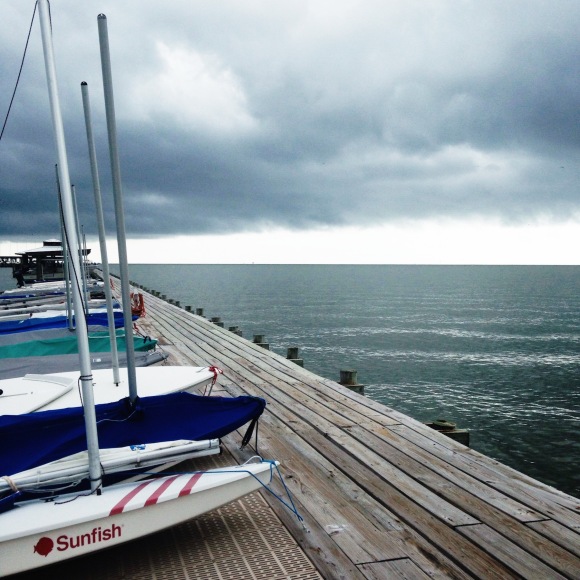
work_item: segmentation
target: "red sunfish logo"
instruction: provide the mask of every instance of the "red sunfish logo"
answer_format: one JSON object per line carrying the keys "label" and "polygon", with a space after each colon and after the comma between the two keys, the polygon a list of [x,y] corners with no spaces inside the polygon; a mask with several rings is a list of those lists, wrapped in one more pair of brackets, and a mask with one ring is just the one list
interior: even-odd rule
{"label": "red sunfish logo", "polygon": [[64,534],[59,536],[54,540],[45,536],[40,538],[34,547],[33,552],[46,557],[56,548],[57,552],[62,552],[71,549],[83,548],[92,544],[109,541],[121,538],[122,534],[122,526],[116,524],[112,524],[108,527],[104,527],[98,526],[87,532],[78,535],[72,536]]}
{"label": "red sunfish logo", "polygon": [[37,543],[34,547],[34,553],[37,553],[42,556],[46,557],[52,550],[54,546],[53,540],[47,537],[42,537]]}

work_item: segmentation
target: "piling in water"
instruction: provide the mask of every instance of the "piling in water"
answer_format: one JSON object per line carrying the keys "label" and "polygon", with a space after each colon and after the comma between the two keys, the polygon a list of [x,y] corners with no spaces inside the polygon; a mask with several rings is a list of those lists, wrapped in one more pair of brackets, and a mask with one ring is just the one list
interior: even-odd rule
{"label": "piling in water", "polygon": [[264,335],[258,334],[254,334],[253,341],[253,343],[258,345],[267,350],[269,350],[269,344],[265,342],[264,337]]}
{"label": "piling in water", "polygon": [[358,383],[357,378],[357,371],[352,369],[346,369],[344,370],[340,370],[340,377],[339,384],[345,386],[351,390],[360,394],[364,394],[364,385]]}
{"label": "piling in water", "polygon": [[445,419],[438,419],[434,421],[426,424],[428,426],[434,429],[456,441],[466,446],[469,446],[470,440],[470,432],[466,429],[457,429],[456,424]]}
{"label": "piling in water", "polygon": [[302,367],[304,366],[304,361],[298,357],[298,347],[288,347],[287,352],[287,359]]}

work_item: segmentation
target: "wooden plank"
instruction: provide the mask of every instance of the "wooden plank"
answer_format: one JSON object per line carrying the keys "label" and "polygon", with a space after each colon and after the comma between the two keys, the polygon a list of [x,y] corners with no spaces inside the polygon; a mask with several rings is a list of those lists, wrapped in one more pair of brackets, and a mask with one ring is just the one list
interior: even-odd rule
{"label": "wooden plank", "polygon": [[[396,460],[406,464],[406,459],[402,454],[415,461],[406,468],[415,475],[418,479],[427,485],[429,478],[429,474],[424,474],[425,469],[435,471],[442,476],[441,487],[436,493],[445,493],[447,489],[453,490],[446,494],[454,497],[463,490],[521,522],[537,521],[546,518],[543,514],[533,511],[525,505],[491,488],[487,484],[464,472],[421,447],[411,445],[400,435],[401,429],[395,432],[388,428],[376,427],[366,425],[364,430],[357,427],[347,429],[362,442],[376,450],[380,448],[382,453],[392,461]],[[471,508],[471,514],[475,508]]]}
{"label": "wooden plank", "polygon": [[425,573],[411,560],[406,558],[404,559],[363,564],[359,566],[369,580],[401,579],[410,580],[427,580],[431,577]]}
{"label": "wooden plank", "polygon": [[345,397],[338,399],[335,392],[322,392],[318,387],[316,375],[310,374],[308,378],[312,381],[311,385],[304,383],[297,375],[300,371],[298,366],[247,341],[241,342],[239,337],[222,329],[204,321],[198,321],[200,325],[190,326],[184,326],[184,322],[169,316],[169,320],[161,321],[164,333],[181,333],[179,338],[182,343],[186,337],[193,337],[194,344],[202,344],[202,338],[207,339],[207,346],[214,349],[219,349],[219,356],[222,361],[225,354],[230,356],[243,354],[244,358],[258,369],[267,370],[270,379],[276,378],[285,382],[285,391],[302,400],[309,398],[318,402],[326,408],[326,413],[338,413],[342,418],[334,417],[338,424],[347,425],[359,423],[374,417],[377,421],[388,425],[396,423],[384,415],[373,410],[369,412],[366,406],[356,405],[352,400]]}
{"label": "wooden plank", "polygon": [[[559,523],[552,520],[544,520],[546,521],[533,522],[529,523],[528,526],[552,541],[568,550],[580,558],[580,539],[578,533],[573,531]],[[580,572],[577,576],[580,577]]]}
{"label": "wooden plank", "polygon": [[[580,501],[555,490],[551,492],[549,487],[534,480],[530,485],[526,476],[508,468],[508,472],[498,462],[462,446],[456,451],[432,439],[426,438],[416,431],[400,426],[391,426],[391,430],[398,433],[408,441],[426,450],[447,462],[461,471],[476,478],[504,494],[527,506],[532,510],[542,514],[545,519],[552,519],[580,533]],[[577,509],[569,509],[560,498],[566,498],[570,505],[575,505]]]}
{"label": "wooden plank", "polygon": [[[560,580],[567,577],[560,574],[550,567],[535,558],[528,552],[523,550],[508,540],[498,532],[483,524],[469,526],[465,526],[457,529],[464,535],[475,541],[481,545],[485,545],[487,550],[499,560],[505,563],[516,573],[520,575],[524,578],[535,578]],[[568,577],[572,578],[577,578],[580,570],[576,569],[571,571],[576,574]]]}
{"label": "wooden plank", "polygon": [[[264,364],[259,364],[255,359],[249,360],[230,350],[220,349],[221,344],[213,344],[197,342],[194,347],[204,348],[207,354],[206,361],[219,357],[221,366],[227,365],[231,369],[239,373],[242,366],[247,370],[246,375],[251,377],[255,381],[259,377],[264,396],[268,394],[287,406],[291,406],[297,404],[304,405],[304,411],[325,417],[334,424],[342,426],[353,425],[356,420],[365,420],[364,416],[351,411],[347,417],[346,410],[338,413],[325,403],[321,403],[313,394],[294,388],[296,385],[286,380],[282,383],[283,376],[280,380],[280,373]],[[314,421],[318,420],[313,417]]]}
{"label": "wooden plank", "polygon": [[[420,470],[421,466],[416,463],[409,468],[411,461],[402,454],[397,455],[395,451],[389,456],[383,450],[387,447],[376,438],[376,445],[370,447],[352,437],[351,433],[358,429],[352,428],[346,433],[337,429],[328,429],[327,438],[349,453],[353,457],[352,461],[358,461],[388,483],[429,513],[451,527],[479,523],[479,520],[473,517],[449,501],[457,489],[435,472],[423,468],[420,480],[416,479],[417,475],[412,468]],[[449,490],[446,494],[440,493]],[[435,489],[437,493],[431,490]]]}
{"label": "wooden plank", "polygon": [[[369,446],[388,463],[395,463],[405,472],[413,475],[427,490],[456,505],[469,514],[475,515],[483,522],[495,529],[501,529],[504,536],[529,553],[564,574],[573,569],[580,569],[580,559],[568,550],[554,543],[487,502],[485,494],[480,494],[481,498],[474,496],[461,486],[455,485],[446,477],[447,471],[443,465],[438,466],[443,469],[440,475],[433,470],[434,465],[428,458],[425,462],[412,459],[400,450],[360,428],[352,428],[350,432],[356,432],[363,443]],[[493,496],[496,490],[490,489],[489,496]],[[576,539],[580,543],[580,535]]]}

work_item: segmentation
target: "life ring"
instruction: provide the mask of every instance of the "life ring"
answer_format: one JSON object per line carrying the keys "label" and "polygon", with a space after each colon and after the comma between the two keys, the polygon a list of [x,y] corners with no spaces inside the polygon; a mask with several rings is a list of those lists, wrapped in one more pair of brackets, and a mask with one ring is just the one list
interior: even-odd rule
{"label": "life ring", "polygon": [[143,294],[141,293],[131,293],[131,308],[132,314],[141,317],[145,315],[145,308]]}

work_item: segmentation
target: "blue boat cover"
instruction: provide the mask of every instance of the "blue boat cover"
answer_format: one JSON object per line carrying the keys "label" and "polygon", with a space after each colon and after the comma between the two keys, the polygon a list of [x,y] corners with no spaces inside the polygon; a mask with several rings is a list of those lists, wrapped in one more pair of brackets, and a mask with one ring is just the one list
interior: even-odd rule
{"label": "blue boat cover", "polygon": [[[183,439],[190,440],[202,440],[222,437],[251,421],[244,440],[248,440],[255,423],[264,410],[266,403],[264,399],[250,396],[229,397],[203,396],[182,392],[170,394],[140,398],[133,408],[128,397],[112,403],[96,405],[97,425],[100,449]],[[87,449],[86,435],[83,408],[77,407],[50,411],[43,411],[20,415],[0,415],[0,476],[9,476]]]}
{"label": "blue boat cover", "polygon": [[[65,313],[61,316],[47,317],[32,317],[22,320],[0,321],[0,334],[8,334],[33,330],[43,329],[62,328],[68,327],[68,318]],[[92,325],[108,327],[107,312],[93,312],[86,316],[87,325]],[[115,327],[118,328],[124,325],[123,313],[119,311],[114,312]],[[133,316],[132,319],[137,320],[138,316]]]}

